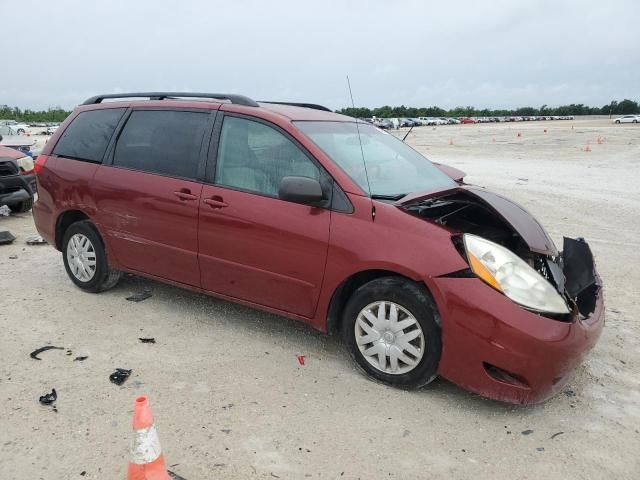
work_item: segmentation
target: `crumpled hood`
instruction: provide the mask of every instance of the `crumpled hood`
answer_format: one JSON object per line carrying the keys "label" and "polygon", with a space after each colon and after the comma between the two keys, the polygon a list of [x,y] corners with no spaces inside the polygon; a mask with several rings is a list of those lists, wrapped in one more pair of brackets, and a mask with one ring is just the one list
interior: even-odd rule
{"label": "crumpled hood", "polygon": [[532,252],[552,256],[557,256],[559,252],[551,239],[545,230],[532,214],[516,203],[500,195],[478,187],[469,185],[462,185],[454,189],[422,196],[408,196],[397,203],[402,206],[414,203],[427,198],[432,199],[456,193],[465,193],[496,213],[500,217],[522,238]]}

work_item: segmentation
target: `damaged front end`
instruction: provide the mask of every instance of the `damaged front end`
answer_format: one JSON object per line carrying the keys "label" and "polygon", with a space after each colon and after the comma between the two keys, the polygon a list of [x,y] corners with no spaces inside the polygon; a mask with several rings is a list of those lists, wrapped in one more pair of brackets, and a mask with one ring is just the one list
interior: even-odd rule
{"label": "damaged front end", "polygon": [[[546,231],[532,215],[519,205],[504,197],[477,187],[465,185],[434,196],[407,199],[398,204],[400,208],[413,215],[448,229],[453,235],[454,244],[469,265],[469,269],[449,274],[454,277],[477,276],[524,308],[549,318],[572,323],[580,314],[584,319],[594,311],[600,286],[600,282],[595,271],[592,253],[587,243],[582,239],[564,238],[563,251],[559,252]],[[496,253],[488,252],[492,262],[495,256],[516,256],[509,265],[512,270],[520,261],[524,262],[546,281],[530,284],[536,288],[523,289],[520,295],[502,288],[495,279],[470,251],[468,243],[475,239],[475,243],[495,244]],[[558,295],[547,293],[547,298],[560,296],[566,306],[556,303],[554,307],[540,307],[535,301],[527,300],[538,290],[550,289],[546,282],[551,285]],[[523,266],[521,275],[527,277],[527,268]]]}

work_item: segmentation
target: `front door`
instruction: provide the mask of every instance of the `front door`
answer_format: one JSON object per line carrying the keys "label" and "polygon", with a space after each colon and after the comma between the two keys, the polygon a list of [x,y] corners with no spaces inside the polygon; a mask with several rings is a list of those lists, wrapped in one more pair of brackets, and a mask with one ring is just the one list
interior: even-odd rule
{"label": "front door", "polygon": [[327,252],[331,210],[303,205],[280,200],[277,195],[280,180],[285,176],[304,176],[320,179],[321,169],[295,142],[274,126],[245,118],[226,115],[222,124],[216,163],[207,167],[209,184],[203,187],[200,203],[199,256],[203,288],[215,292],[306,317],[312,317],[315,311],[323,278]]}
{"label": "front door", "polygon": [[198,212],[203,185],[197,180],[200,167],[204,160],[203,145],[211,114],[198,111],[134,110],[126,122],[114,148],[112,162],[100,166],[94,177],[94,187],[99,223],[118,262],[126,268],[194,286],[200,286],[200,275],[197,254],[197,236]]}

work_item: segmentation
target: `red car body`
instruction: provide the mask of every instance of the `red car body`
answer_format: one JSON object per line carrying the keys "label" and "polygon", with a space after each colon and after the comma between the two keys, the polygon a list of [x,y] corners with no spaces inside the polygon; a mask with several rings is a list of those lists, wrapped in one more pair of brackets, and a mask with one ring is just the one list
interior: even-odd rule
{"label": "red car body", "polygon": [[474,119],[466,117],[464,118],[460,118],[461,125],[462,124],[474,124],[479,122],[475,119]]}
{"label": "red car body", "polygon": [[[355,279],[390,274],[400,275],[425,285],[437,303],[442,329],[442,351],[438,373],[461,387],[491,398],[514,403],[532,403],[546,400],[565,384],[576,366],[596,342],[603,326],[604,316],[601,288],[597,292],[596,309],[585,319],[575,313],[571,321],[559,321],[524,309],[477,278],[451,276],[470,267],[451,241],[455,232],[408,214],[401,207],[420,195],[393,202],[375,201],[294,125],[296,120],[349,121],[353,119],[325,111],[282,105],[260,104],[259,108],[229,103],[180,100],[150,100],[80,106],[51,138],[37,163],[39,197],[32,210],[37,229],[48,242],[60,249],[62,232],[69,219],[88,218],[97,226],[114,268],[300,320],[321,331],[334,331],[339,321],[342,289]],[[95,108],[204,109],[238,113],[266,121],[288,133],[317,159],[342,189],[353,207],[351,213],[330,211],[208,184],[124,169],[97,163],[87,163],[51,154],[57,141],[78,114]],[[524,231],[529,227],[531,243],[545,249],[543,236],[506,203],[500,210]],[[451,177],[461,179],[460,171],[442,166]],[[183,201],[178,192],[192,201]]]}

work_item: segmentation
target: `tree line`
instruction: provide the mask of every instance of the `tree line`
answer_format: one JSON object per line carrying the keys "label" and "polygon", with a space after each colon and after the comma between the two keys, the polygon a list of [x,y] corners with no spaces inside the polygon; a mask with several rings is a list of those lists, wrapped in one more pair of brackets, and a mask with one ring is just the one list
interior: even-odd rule
{"label": "tree line", "polygon": [[[544,105],[538,108],[532,107],[523,107],[516,109],[477,109],[471,106],[453,108],[446,110],[436,106],[428,107],[384,106],[372,109],[364,107],[353,108],[349,107],[337,110],[338,113],[360,118],[379,117],[387,118],[392,117],[485,117],[508,116],[556,116],[579,115],[623,115],[640,113],[640,108],[638,102],[627,99],[620,101],[614,101],[601,107],[590,107],[583,104],[573,104],[555,107]],[[0,109],[0,119],[27,122],[62,122],[71,112],[58,107],[40,111],[2,105]]]}
{"label": "tree line", "polygon": [[0,108],[0,120],[13,120],[30,123],[31,122],[61,122],[72,112],[63,109],[59,107],[51,108],[47,110],[40,110],[40,111],[28,109],[23,110],[17,107],[11,107],[3,104]]}
{"label": "tree line", "polygon": [[405,117],[411,118],[422,117],[490,117],[515,116],[557,116],[580,115],[623,115],[640,113],[640,108],[638,102],[627,99],[620,101],[614,101],[601,107],[592,107],[581,104],[573,104],[554,107],[543,105],[539,108],[531,107],[523,107],[516,109],[477,109],[471,106],[453,108],[446,110],[436,106],[428,107],[407,107],[403,105],[398,107],[384,106],[372,109],[364,107],[349,107],[336,111],[345,115],[360,118],[380,117],[384,118]]}

